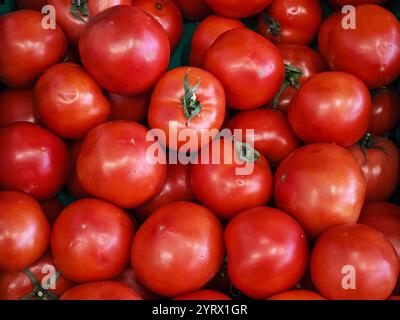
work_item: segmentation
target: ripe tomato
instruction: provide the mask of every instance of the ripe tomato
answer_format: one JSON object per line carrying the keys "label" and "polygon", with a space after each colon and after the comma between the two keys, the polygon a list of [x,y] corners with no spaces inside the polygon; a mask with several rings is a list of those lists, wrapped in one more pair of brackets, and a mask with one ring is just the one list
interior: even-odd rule
{"label": "ripe tomato", "polygon": [[228,31],[221,35],[208,50],[205,58],[204,67],[218,78],[224,86],[227,98],[227,103],[229,107],[242,110],[251,109],[262,106],[278,92],[280,85],[284,79],[284,63],[279,51],[274,45],[264,38],[256,33],[248,29],[242,28]]}
{"label": "ripe tomato", "polygon": [[348,147],[360,140],[366,132],[368,128],[371,116],[371,100],[369,92],[366,86],[358,79],[350,74],[339,72],[325,72],[315,75],[304,84],[294,98],[289,109],[289,120],[292,127],[297,136],[306,143],[324,142],[337,144],[341,146]]}
{"label": "ripe tomato", "polygon": [[146,119],[150,101],[150,92],[146,92],[141,94],[129,97],[108,93],[107,96],[111,105],[111,113],[110,120],[123,120],[134,121],[140,123],[144,122]]}
{"label": "ripe tomato", "polygon": [[50,254],[46,254],[26,269],[22,271],[10,272],[0,272],[0,300],[51,300],[55,300],[67,290],[73,286],[73,283],[58,272],[55,266],[52,258]]}
{"label": "ripe tomato", "polygon": [[374,135],[382,136],[394,129],[399,122],[400,118],[400,99],[399,95],[395,89],[389,88],[382,88],[377,90],[372,93],[372,115],[368,131],[369,132]]}
{"label": "ripe tomato", "polygon": [[334,19],[331,31],[327,40],[328,46],[328,60],[331,69],[339,71],[349,72],[361,79],[369,88],[377,88],[388,85],[398,77],[400,68],[400,24],[396,17],[386,9],[380,6],[367,4],[355,7],[356,17],[356,27],[353,29],[344,29],[342,25],[343,13],[342,18]]}
{"label": "ripe tomato", "polygon": [[43,7],[44,6],[46,5],[48,1],[46,0],[16,0],[17,6],[20,9],[30,9],[38,11],[41,11]]}
{"label": "ripe tomato", "polygon": [[27,88],[33,85],[36,78],[47,69],[61,60],[67,52],[67,40],[62,30],[58,27],[55,29],[46,29],[42,27],[42,20],[44,16],[38,12],[30,10],[21,10],[9,13],[0,17],[0,81],[13,88]]}
{"label": "ripe tomato", "polygon": [[322,21],[322,9],[318,0],[274,0],[267,10],[259,15],[257,28],[260,33],[274,43],[295,44],[300,44],[309,45],[314,39],[317,34],[320,25]]}
{"label": "ripe tomato", "polygon": [[326,300],[326,299],[317,293],[312,291],[306,290],[293,290],[289,291],[283,292],[273,295],[267,300],[319,300]]}
{"label": "ripe tomato", "polygon": [[357,160],[364,173],[367,182],[366,201],[384,201],[389,199],[396,189],[399,181],[399,159],[400,155],[397,147],[391,140],[380,137],[373,137],[369,134],[367,134],[363,141],[349,148],[349,150]]}
{"label": "ripe tomato", "polygon": [[44,200],[52,198],[59,192],[66,181],[68,175],[69,167],[68,150],[64,142],[58,137],[52,133],[38,125],[29,123],[19,122],[0,128],[0,189],[13,190],[24,192],[40,200]]}
{"label": "ripe tomato", "polygon": [[359,224],[347,224],[333,227],[324,233],[318,240],[312,253],[311,262],[311,273],[313,281],[319,292],[329,299],[338,299],[342,300],[346,299],[371,299],[376,300],[388,298],[395,286],[399,273],[399,260],[390,242],[379,232],[367,226]]}
{"label": "ripe tomato", "polygon": [[[165,134],[165,141],[160,137],[162,143],[171,149],[178,150],[185,145],[186,151],[195,152],[200,148],[214,139],[222,125],[224,120],[226,104],[224,89],[221,83],[210,73],[204,70],[198,68],[184,67],[180,67],[170,71],[163,76],[157,84],[152,93],[150,105],[148,113],[148,121],[150,129],[161,129]],[[195,135],[196,140],[185,135],[189,130]],[[170,128],[173,123],[174,129]],[[211,134],[210,130],[216,131]],[[171,140],[175,144],[170,144]]]}
{"label": "ripe tomato", "polygon": [[206,208],[190,202],[176,202],[162,207],[150,216],[139,229],[134,240],[131,258],[134,271],[140,281],[149,289],[163,296],[174,297],[201,289],[218,271],[222,264],[224,256],[223,239],[223,232],[221,224],[211,211]]}
{"label": "ripe tomato", "polygon": [[206,5],[205,0],[173,0],[179,8],[183,16],[186,20],[196,21],[197,20],[201,20],[208,16],[210,13],[211,15],[211,9]]}
{"label": "ripe tomato", "polygon": [[6,125],[11,123],[23,121],[27,122],[36,123],[41,123],[37,114],[37,108],[36,103],[34,97],[33,90],[20,90],[6,89],[0,92],[0,126]]}
{"label": "ripe tomato", "polygon": [[198,67],[202,67],[204,62],[205,56],[207,51],[211,46],[215,42],[219,36],[227,31],[239,28],[243,28],[247,27],[240,21],[241,20],[228,18],[214,14],[208,17],[201,22],[195,30],[192,37],[190,53],[189,59],[190,65]]}
{"label": "ripe tomato", "polygon": [[56,197],[51,199],[40,202],[41,207],[47,218],[51,226],[53,225],[55,221],[58,216],[62,211],[64,207],[63,203]]}
{"label": "ripe tomato", "polygon": [[232,300],[228,296],[220,292],[213,290],[199,290],[201,291],[197,291],[179,296],[174,299],[175,300],[193,300],[191,301],[200,300],[210,301],[213,300]]}
{"label": "ripe tomato", "polygon": [[76,282],[85,282],[111,279],[121,273],[126,266],[129,260],[129,253],[134,233],[132,221],[126,213],[121,209],[111,204],[101,200],[93,199],[83,199],[73,203],[66,207],[57,219],[53,227],[51,241],[51,247],[55,263],[58,269],[68,278]]}
{"label": "ripe tomato", "polygon": [[89,194],[86,192],[78,178],[77,174],[76,165],[79,154],[83,144],[83,140],[77,140],[79,141],[74,141],[69,144],[70,165],[71,165],[70,173],[66,184],[66,188],[69,194],[78,199],[89,197]]}
{"label": "ripe tomato", "polygon": [[134,122],[120,121],[115,121],[100,125],[90,131],[84,140],[77,162],[77,170],[78,178],[85,190],[96,197],[105,199],[125,208],[133,208],[141,205],[160,192],[165,181],[166,175],[166,164],[160,163],[152,163],[147,157],[147,151],[155,142],[145,141],[149,131],[141,125]]}
{"label": "ripe tomato", "polygon": [[324,20],[320,26],[318,34],[318,49],[320,53],[326,62],[328,62],[329,56],[330,36],[335,25],[337,20],[341,17],[341,11],[336,11],[330,15]]}
{"label": "ripe tomato", "polygon": [[[256,151],[252,150],[250,146],[237,141],[233,142],[228,139],[215,140],[210,147],[201,151],[196,162],[192,167],[191,178],[192,189],[196,199],[214,212],[221,219],[228,220],[242,211],[251,208],[255,206],[267,204],[271,198],[272,190],[272,175],[268,161]],[[244,173],[238,171],[247,168]],[[211,159],[207,163],[205,159]]]}
{"label": "ripe tomato", "polygon": [[389,0],[328,0],[328,3],[335,8],[340,8],[346,5],[350,5],[357,6],[361,4],[382,4],[388,1]]}
{"label": "ripe tomato", "polygon": [[255,299],[264,299],[274,294],[291,288],[299,281],[306,271],[308,256],[308,246],[306,237],[300,225],[292,218],[280,210],[267,207],[257,207],[238,214],[227,226],[224,235],[228,259],[228,272],[233,284],[246,295]]}
{"label": "ripe tomato", "polygon": [[83,64],[88,71],[102,87],[113,93],[124,95],[134,95],[148,91],[165,71],[169,63],[170,49],[167,35],[158,22],[148,14],[135,7],[127,6],[115,6],[96,15],[85,29],[79,41],[80,56]]}
{"label": "ripe tomato", "polygon": [[50,234],[50,226],[38,202],[29,196],[19,192],[7,191],[2,191],[0,195],[0,271],[19,271],[29,266],[36,260],[41,257],[48,247]]}
{"label": "ripe tomato", "polygon": [[98,282],[94,282],[82,284],[74,287],[69,290],[62,295],[60,300],[142,300],[139,294],[133,290],[122,283],[117,281],[102,281]]}
{"label": "ripe tomato", "polygon": [[255,149],[261,153],[271,164],[272,166],[276,166],[289,154],[300,146],[300,142],[294,133],[290,126],[286,115],[282,111],[271,109],[257,109],[237,113],[228,123],[228,127],[232,130],[239,129],[244,131],[250,129],[254,130],[254,134],[246,133],[244,136],[244,140],[249,143],[254,144]]}
{"label": "ripe tomato", "polygon": [[35,87],[35,95],[38,106],[38,110],[40,118],[44,125],[58,135],[65,138],[72,139],[79,139],[84,137],[90,129],[106,121],[110,114],[110,104],[103,94],[101,89],[97,84],[86,72],[83,68],[76,64],[70,63],[62,63],[54,66],[45,72],[39,79]]}
{"label": "ripe tomato", "polygon": [[277,169],[274,182],[275,183],[274,194],[277,207],[290,214],[301,223],[309,237],[314,239],[324,231],[334,225],[357,222],[365,198],[366,184],[362,170],[350,152],[343,148],[332,144],[311,144],[298,149],[286,158]]}
{"label": "ripe tomato", "polygon": [[223,16],[234,18],[243,18],[252,16],[260,12],[268,6],[273,0],[249,0],[245,1],[229,0],[204,0],[214,11]]}

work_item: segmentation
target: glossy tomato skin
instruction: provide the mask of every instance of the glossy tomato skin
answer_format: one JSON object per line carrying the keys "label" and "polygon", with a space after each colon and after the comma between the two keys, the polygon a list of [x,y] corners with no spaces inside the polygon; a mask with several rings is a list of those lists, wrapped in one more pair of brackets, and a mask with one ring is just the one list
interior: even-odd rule
{"label": "glossy tomato skin", "polygon": [[214,11],[223,16],[234,18],[243,18],[252,16],[260,12],[268,6],[273,0],[249,0],[245,1],[229,0],[204,0]]}
{"label": "glossy tomato skin", "polygon": [[174,300],[193,300],[191,301],[202,300],[208,301],[215,300],[232,300],[228,296],[220,292],[213,290],[200,290],[194,292],[182,295],[175,298]]}
{"label": "glossy tomato skin", "polygon": [[[348,224],[333,227],[324,233],[318,240],[313,250],[311,258],[311,273],[313,281],[320,293],[330,300],[341,299],[339,300],[361,299],[382,300],[388,298],[395,286],[399,273],[399,260],[390,242],[379,232],[367,226],[359,224]],[[343,284],[351,285],[350,281],[347,282],[346,275],[352,275],[343,267],[350,266],[356,277],[356,283],[355,288],[350,289],[343,288]]]}
{"label": "glossy tomato skin", "polygon": [[14,190],[24,192],[40,200],[44,200],[52,198],[59,192],[66,181],[68,175],[69,167],[68,150],[64,142],[58,137],[49,131],[35,124],[20,122],[0,128],[0,189]]}
{"label": "glossy tomato skin", "polygon": [[50,234],[50,226],[38,202],[31,197],[20,192],[6,191],[0,192],[0,233],[2,236],[0,238],[0,271],[9,271],[7,272],[19,271],[29,266],[36,260],[41,257],[48,247]]}
{"label": "glossy tomato skin", "polygon": [[340,11],[336,11],[330,15],[324,20],[320,26],[318,34],[318,50],[321,55],[328,64],[329,55],[330,37],[336,23],[336,20],[340,18],[341,13]]}
{"label": "glossy tomato skin", "polygon": [[51,227],[54,223],[59,214],[61,213],[64,208],[64,206],[62,202],[56,197],[51,199],[40,202],[40,204],[48,220]]}
{"label": "glossy tomato skin", "polygon": [[154,163],[147,156],[147,150],[157,142],[146,141],[146,137],[149,133],[148,129],[138,123],[125,121],[113,121],[98,126],[90,131],[84,140],[77,162],[77,176],[83,187],[89,194],[112,202],[124,208],[134,208],[142,204],[160,192],[165,181],[167,168],[165,163],[164,155],[160,154],[159,162]]}
{"label": "glossy tomato skin", "polygon": [[[47,69],[61,60],[67,52],[67,40],[62,30],[58,27],[55,29],[46,29],[42,28],[43,14],[32,10],[20,10],[3,15],[0,19],[0,80],[10,87],[17,88],[28,88],[32,86],[36,78]],[[40,47],[40,50],[35,49]]]}
{"label": "glossy tomato skin", "polygon": [[170,44],[171,51],[175,49],[179,43],[182,37],[183,33],[183,18],[181,13],[179,9],[175,3],[171,0],[132,0],[134,6],[138,7],[153,16],[161,25],[166,32],[168,36]]}
{"label": "glossy tomato skin", "polygon": [[134,233],[133,225],[131,220],[127,214],[121,209],[111,204],[101,200],[93,199],[88,198],[74,202],[64,209],[56,221],[53,227],[51,241],[51,247],[55,264],[66,277],[76,282],[85,282],[105,280],[115,277],[124,270],[129,260],[129,253]]}
{"label": "glossy tomato skin", "polygon": [[294,98],[289,109],[289,120],[292,127],[297,136],[306,143],[315,143],[319,142],[330,143],[334,143],[341,146],[348,147],[352,145],[362,138],[366,132],[368,128],[371,116],[371,100],[369,92],[366,86],[358,79],[350,74],[339,72],[324,72],[315,75],[305,83]]}
{"label": "glossy tomato skin", "polygon": [[[157,84],[152,93],[148,115],[148,121],[150,129],[159,129],[163,131],[165,135],[165,140],[160,141],[171,149],[182,151],[180,148],[184,146],[190,149],[191,152],[195,152],[203,146],[211,141],[217,134],[223,123],[225,115],[226,102],[224,89],[219,80],[210,73],[204,70],[193,67],[180,67],[170,71],[164,75]],[[195,93],[196,100],[200,102],[201,106],[200,113],[189,120],[185,115],[183,103],[182,99],[185,95],[184,84],[185,75],[187,75],[191,87],[195,86],[200,80],[201,82]],[[188,139],[184,140],[179,137],[184,131],[188,129],[195,133],[196,139]],[[215,131],[212,135],[209,130]],[[174,144],[170,144],[171,138]],[[170,127],[173,123],[173,129]]]}
{"label": "glossy tomato skin", "polygon": [[[322,20],[322,9],[318,0],[274,0],[265,12],[260,14],[258,18],[258,31],[264,36],[274,43],[295,44],[299,44],[308,45],[312,43],[317,33]],[[267,20],[272,18],[279,26],[279,30],[273,31]]]}
{"label": "glossy tomato skin", "polygon": [[282,57],[278,49],[267,40],[253,31],[243,28],[228,31],[221,35],[208,50],[205,58],[204,67],[218,78],[224,86],[227,98],[227,105],[232,108],[241,110],[252,109],[263,105],[272,98],[277,93],[284,78],[284,65]]}
{"label": "glossy tomato skin", "polygon": [[60,300],[142,300],[139,294],[133,290],[122,283],[117,281],[101,281],[97,282],[92,282],[79,285],[72,288],[66,292],[62,295]]}
{"label": "glossy tomato skin", "polygon": [[250,129],[254,130],[254,134],[245,134],[245,141],[254,145],[255,149],[258,151],[270,162],[272,166],[276,167],[283,159],[300,146],[300,142],[294,133],[290,126],[286,115],[282,112],[278,110],[261,108],[263,109],[244,111],[237,114],[228,122],[228,127],[232,130],[239,129],[244,131]]}
{"label": "glossy tomato skin", "polygon": [[110,120],[123,120],[134,121],[139,123],[143,123],[146,119],[150,101],[150,92],[146,92],[141,94],[133,96],[123,96],[110,93],[107,94],[107,97],[111,105],[111,113]]}
{"label": "glossy tomato skin", "polygon": [[353,223],[357,222],[365,198],[366,184],[362,170],[350,152],[343,148],[332,144],[312,144],[297,149],[282,162],[275,173],[274,188],[275,203],[278,208],[291,215],[301,224],[309,237],[314,239],[327,229],[335,225],[347,223]]}
{"label": "glossy tomato skin", "polygon": [[308,256],[308,246],[305,234],[299,224],[290,216],[279,210],[267,207],[256,207],[239,214],[227,225],[224,236],[228,259],[228,272],[233,284],[247,296],[256,299],[264,299],[274,294],[291,288],[299,281],[304,274],[307,266]]}
{"label": "glossy tomato skin", "polygon": [[46,0],[16,0],[17,6],[20,9],[29,9],[39,11],[41,11],[43,7],[44,6],[46,5],[48,1]]}
{"label": "glossy tomato skin", "polygon": [[307,290],[292,290],[290,291],[282,292],[274,295],[269,298],[268,300],[287,300],[285,301],[294,300],[327,300],[319,294],[315,292]]}
{"label": "glossy tomato skin", "polygon": [[101,89],[83,68],[76,64],[70,63],[62,63],[54,66],[45,72],[39,79],[35,87],[35,96],[38,106],[38,110],[40,118],[44,125],[61,137],[69,139],[80,139],[84,137],[90,129],[102,123],[107,121],[110,115],[110,104],[103,94]]}
{"label": "glossy tomato skin", "polygon": [[132,6],[115,6],[96,15],[84,30],[79,42],[80,57],[84,66],[99,84],[108,91],[122,95],[136,95],[149,90],[163,73],[166,69],[169,63],[170,50],[169,41],[166,33],[154,18],[140,9]]}
{"label": "glossy tomato skin", "polygon": [[66,184],[66,188],[69,194],[78,199],[89,197],[89,195],[83,187],[78,177],[77,172],[76,165],[79,154],[83,144],[83,140],[72,141],[68,146],[69,147],[70,163],[70,173]]}
{"label": "glossy tomato skin", "polygon": [[207,51],[210,47],[217,39],[220,35],[227,31],[239,28],[245,28],[245,26],[240,20],[236,19],[228,18],[214,14],[213,14],[202,21],[196,29],[193,34],[191,45],[189,60],[191,66],[202,67],[203,65],[205,56]]}
{"label": "glossy tomato skin", "polygon": [[350,5],[357,6],[361,4],[382,4],[388,1],[389,0],[328,0],[328,2],[332,7],[336,8],[340,8],[346,5]]}
{"label": "glossy tomato skin", "polygon": [[206,208],[190,202],[176,202],[162,207],[150,216],[139,229],[133,243],[131,260],[134,271],[140,281],[149,289],[163,296],[174,297],[201,289],[219,270],[223,262],[224,254],[222,226],[213,213]]}
{"label": "glossy tomato skin", "polygon": [[34,96],[33,90],[22,90],[6,89],[0,93],[0,127],[8,124],[22,121],[26,122],[35,123],[39,124],[40,122],[37,112],[37,108]]}

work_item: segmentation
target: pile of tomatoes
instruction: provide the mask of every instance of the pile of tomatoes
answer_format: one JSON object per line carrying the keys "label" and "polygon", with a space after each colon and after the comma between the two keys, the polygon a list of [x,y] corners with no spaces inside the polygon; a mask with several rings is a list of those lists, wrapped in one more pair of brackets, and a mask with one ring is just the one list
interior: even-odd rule
{"label": "pile of tomatoes", "polygon": [[[19,10],[0,16],[0,152],[0,299],[108,299],[139,299],[222,300],[243,298],[280,300],[399,299],[400,211],[398,204],[399,150],[393,139],[400,117],[400,97],[395,84],[400,75],[400,22],[386,7],[386,0],[122,0],[104,1],[80,0],[18,0]],[[168,70],[171,54],[180,45],[184,32],[184,20],[198,21],[191,42],[188,65]],[[171,154],[177,151],[187,154],[197,161],[186,163],[172,161]],[[246,133],[228,140],[217,133],[224,129]],[[160,147],[157,161],[149,160],[149,149]],[[149,139],[155,129],[164,134],[156,140]],[[202,161],[218,154],[218,163]],[[247,164],[252,164],[251,172],[239,173]],[[333,13],[326,18],[323,12],[329,5]],[[189,130],[192,139],[180,139]],[[73,199],[66,204],[65,195]],[[223,161],[231,155],[234,161]]]}

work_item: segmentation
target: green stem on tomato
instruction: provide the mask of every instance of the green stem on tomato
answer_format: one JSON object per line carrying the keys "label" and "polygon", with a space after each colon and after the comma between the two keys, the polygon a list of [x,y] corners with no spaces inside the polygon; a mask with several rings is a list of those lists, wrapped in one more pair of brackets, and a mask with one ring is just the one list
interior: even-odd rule
{"label": "green stem on tomato", "polygon": [[241,160],[247,162],[253,162],[257,161],[260,157],[260,153],[251,146],[250,144],[236,140],[234,138],[234,142],[235,148],[238,153]]}
{"label": "green stem on tomato", "polygon": [[290,64],[285,64],[285,77],[283,82],[278,92],[274,98],[273,103],[273,108],[277,109],[279,102],[280,98],[282,94],[287,87],[291,86],[297,89],[298,91],[300,88],[300,80],[303,75],[303,73],[301,69],[297,67]]}
{"label": "green stem on tomato", "polygon": [[266,11],[264,15],[264,20],[267,26],[267,33],[269,33],[273,36],[279,36],[281,33],[281,27],[278,21],[270,16]]}
{"label": "green stem on tomato", "polygon": [[188,75],[190,70],[189,70],[185,73],[184,80],[184,95],[182,98],[182,105],[184,114],[187,120],[186,125],[187,127],[191,120],[201,112],[202,106],[200,102],[197,98],[195,92],[196,94],[196,90],[200,87],[201,79],[198,79],[198,81],[195,85],[191,87],[190,84],[189,79],[189,75]]}
{"label": "green stem on tomato", "polygon": [[88,0],[71,0],[71,2],[70,13],[76,18],[81,21],[85,23],[87,23],[87,22],[84,18],[90,17],[89,11],[88,8]]}
{"label": "green stem on tomato", "polygon": [[[32,284],[33,288],[33,290],[23,297],[22,296],[21,300],[29,300],[33,298],[39,300],[46,300],[44,299],[53,300],[58,300],[58,296],[53,293],[49,290],[42,287],[35,275],[28,269],[22,269],[25,274],[30,280]],[[60,272],[56,272],[55,277],[51,277],[52,283],[49,284],[50,286],[54,284],[57,280],[60,275]]]}

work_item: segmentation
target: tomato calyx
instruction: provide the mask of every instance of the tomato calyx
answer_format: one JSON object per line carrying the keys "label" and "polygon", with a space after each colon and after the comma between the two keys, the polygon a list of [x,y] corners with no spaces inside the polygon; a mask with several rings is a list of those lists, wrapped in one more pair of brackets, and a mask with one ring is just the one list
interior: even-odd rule
{"label": "tomato calyx", "polygon": [[300,80],[303,75],[303,71],[299,68],[290,64],[285,64],[285,77],[283,82],[278,92],[274,98],[273,103],[273,108],[277,109],[278,108],[279,100],[282,94],[287,87],[291,86],[297,89],[298,91],[300,88]]}
{"label": "tomato calyx", "polygon": [[33,288],[33,290],[29,293],[20,299],[23,300],[29,300],[33,299],[40,300],[58,300],[58,296],[53,293],[49,290],[55,283],[60,275],[60,272],[56,272],[50,279],[49,283],[45,286],[41,285],[35,275],[28,269],[22,269],[25,274],[30,280],[32,284]]}
{"label": "tomato calyx", "polygon": [[200,102],[197,98],[195,92],[199,87],[202,79],[198,79],[197,83],[193,86],[191,87],[190,85],[188,72],[185,73],[184,80],[184,95],[182,99],[182,105],[184,113],[185,116],[187,120],[186,122],[186,126],[188,126],[190,121],[201,112],[202,106]]}
{"label": "tomato calyx", "polygon": [[366,133],[365,135],[358,143],[360,147],[360,149],[363,155],[365,163],[367,160],[367,155],[366,150],[369,149],[376,149],[381,151],[388,155],[391,155],[385,148],[380,146],[376,146],[374,137],[373,136],[371,133]]}
{"label": "tomato calyx", "polygon": [[87,23],[87,20],[84,19],[89,17],[91,17],[90,16],[87,4],[88,0],[72,0],[71,6],[70,9],[70,13],[76,18],[81,21],[85,23]]}
{"label": "tomato calyx", "polygon": [[267,33],[271,34],[273,36],[279,36],[281,33],[281,27],[278,21],[270,16],[266,11],[264,15],[264,20],[267,26]]}
{"label": "tomato calyx", "polygon": [[242,161],[247,162],[253,162],[257,161],[260,157],[260,153],[251,146],[250,144],[243,142],[234,139],[234,144],[235,148],[239,155],[239,157]]}

